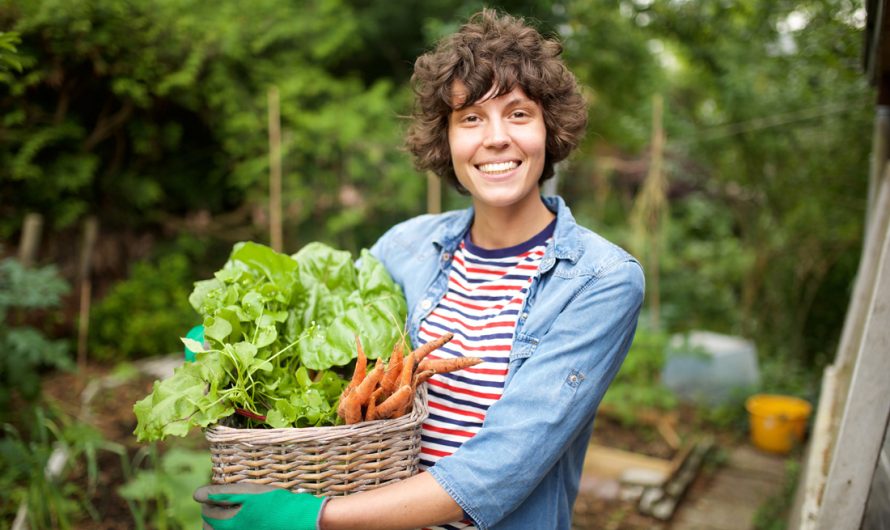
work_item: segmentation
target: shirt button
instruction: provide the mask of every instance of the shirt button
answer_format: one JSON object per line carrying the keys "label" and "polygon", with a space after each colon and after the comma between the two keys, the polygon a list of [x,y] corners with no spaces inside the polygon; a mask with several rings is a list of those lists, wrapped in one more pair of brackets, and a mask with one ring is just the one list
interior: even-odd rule
{"label": "shirt button", "polygon": [[442,261],[449,261],[451,258],[451,254],[448,252],[444,252],[442,255]]}
{"label": "shirt button", "polygon": [[569,379],[571,383],[577,383],[578,381],[578,376],[574,374],[570,375]]}
{"label": "shirt button", "polygon": [[421,303],[421,307],[423,310],[427,310],[431,308],[432,304],[431,300],[428,299],[424,299]]}
{"label": "shirt button", "polygon": [[527,319],[528,315],[528,313],[527,312],[523,312],[521,315],[522,320]]}

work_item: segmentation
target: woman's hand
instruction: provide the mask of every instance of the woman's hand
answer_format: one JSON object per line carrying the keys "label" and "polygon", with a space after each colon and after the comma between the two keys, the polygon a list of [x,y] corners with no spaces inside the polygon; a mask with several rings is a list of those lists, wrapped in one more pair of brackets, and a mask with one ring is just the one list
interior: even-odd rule
{"label": "woman's hand", "polygon": [[317,530],[320,510],[326,500],[307,493],[293,493],[287,490],[278,488],[253,488],[253,492],[241,484],[207,486],[200,488],[194,495],[195,500],[202,503],[202,518],[205,523],[205,529],[220,530],[252,529],[259,530]]}

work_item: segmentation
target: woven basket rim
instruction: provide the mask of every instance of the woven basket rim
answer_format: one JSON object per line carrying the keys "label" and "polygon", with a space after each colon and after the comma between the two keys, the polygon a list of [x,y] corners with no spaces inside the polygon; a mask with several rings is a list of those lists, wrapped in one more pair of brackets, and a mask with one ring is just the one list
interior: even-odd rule
{"label": "woven basket rim", "polygon": [[238,428],[217,424],[205,428],[205,437],[209,443],[268,443],[273,444],[294,441],[305,442],[314,440],[324,443],[329,443],[338,439],[350,439],[365,435],[376,435],[392,431],[400,431],[410,426],[424,422],[428,415],[426,385],[420,385],[416,392],[411,413],[401,417],[393,419],[366,421],[350,425],[324,426],[320,427],[256,428]]}

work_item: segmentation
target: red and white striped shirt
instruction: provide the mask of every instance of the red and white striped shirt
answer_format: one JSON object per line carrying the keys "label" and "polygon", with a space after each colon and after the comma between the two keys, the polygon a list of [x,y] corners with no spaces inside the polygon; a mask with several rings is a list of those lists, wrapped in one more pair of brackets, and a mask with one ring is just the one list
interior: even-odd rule
{"label": "red and white striped shirt", "polygon": [[[482,426],[488,408],[501,397],[507,374],[515,327],[526,298],[529,286],[537,270],[555,226],[555,220],[546,229],[525,243],[505,249],[489,250],[478,247],[466,237],[454,254],[446,294],[421,324],[419,334],[422,344],[434,339],[446,332],[452,332],[454,337],[448,344],[430,354],[429,358],[482,357],[484,362],[457,372],[435,375],[428,381],[429,415],[422,428],[421,469],[431,467],[440,459],[453,453],[467,440],[475,435]],[[440,526],[444,529],[471,528],[465,523]]]}

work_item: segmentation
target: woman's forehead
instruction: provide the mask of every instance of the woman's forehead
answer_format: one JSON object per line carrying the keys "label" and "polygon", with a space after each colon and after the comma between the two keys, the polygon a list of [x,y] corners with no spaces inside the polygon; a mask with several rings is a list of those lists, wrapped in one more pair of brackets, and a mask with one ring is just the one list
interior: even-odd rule
{"label": "woman's forehead", "polygon": [[472,96],[469,89],[462,80],[457,79],[452,82],[450,90],[451,102],[452,109],[459,109],[474,105],[483,103],[494,98],[500,98],[510,96],[519,97],[525,100],[529,98],[520,85],[514,84],[508,88],[493,81],[487,92],[474,100],[469,100]]}

